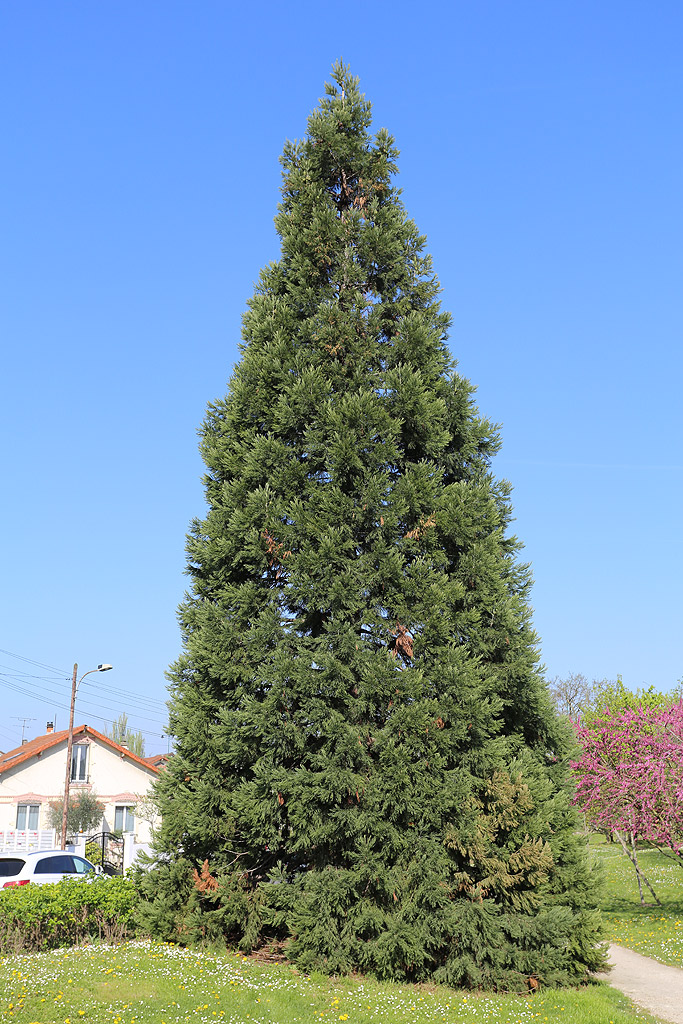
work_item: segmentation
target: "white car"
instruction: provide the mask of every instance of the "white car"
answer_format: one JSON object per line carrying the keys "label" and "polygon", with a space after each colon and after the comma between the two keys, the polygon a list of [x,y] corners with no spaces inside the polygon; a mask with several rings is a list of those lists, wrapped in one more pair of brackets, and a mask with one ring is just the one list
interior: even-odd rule
{"label": "white car", "polygon": [[45,850],[32,852],[18,852],[0,853],[0,888],[6,888],[34,883],[55,883],[66,877],[83,878],[91,873],[101,873],[101,869],[96,868],[91,862],[81,857],[62,850]]}

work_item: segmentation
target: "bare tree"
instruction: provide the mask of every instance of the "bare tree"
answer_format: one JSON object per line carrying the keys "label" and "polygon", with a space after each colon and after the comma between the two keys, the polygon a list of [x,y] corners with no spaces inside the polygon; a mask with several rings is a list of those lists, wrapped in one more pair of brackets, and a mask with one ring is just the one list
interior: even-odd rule
{"label": "bare tree", "polygon": [[159,808],[152,794],[148,793],[142,795],[138,794],[134,810],[135,816],[139,819],[148,823],[153,831],[160,820]]}
{"label": "bare tree", "polygon": [[567,717],[573,721],[579,721],[587,709],[591,707],[599,690],[605,683],[594,680],[590,681],[581,673],[571,673],[565,677],[556,676],[549,684],[549,692],[558,713]]}

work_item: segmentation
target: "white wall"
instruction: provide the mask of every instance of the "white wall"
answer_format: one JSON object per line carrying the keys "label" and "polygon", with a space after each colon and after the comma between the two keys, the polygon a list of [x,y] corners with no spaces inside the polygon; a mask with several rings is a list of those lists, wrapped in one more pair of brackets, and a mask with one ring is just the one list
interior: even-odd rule
{"label": "white wall", "polygon": [[[151,768],[144,767],[127,755],[110,748],[94,738],[89,736],[88,773],[89,784],[85,785],[72,782],[70,790],[73,796],[83,789],[91,790],[105,806],[104,817],[107,829],[114,829],[115,805],[140,804],[135,817],[134,831],[137,843],[150,842],[150,822],[143,819],[154,816],[151,808],[145,806],[156,772]],[[48,828],[49,802],[61,799],[64,791],[64,778],[66,767],[66,740],[52,748],[4,771],[0,776],[0,830],[14,829],[16,825],[17,805],[21,803],[40,804],[39,829]],[[75,736],[75,742],[79,742],[80,736]]]}

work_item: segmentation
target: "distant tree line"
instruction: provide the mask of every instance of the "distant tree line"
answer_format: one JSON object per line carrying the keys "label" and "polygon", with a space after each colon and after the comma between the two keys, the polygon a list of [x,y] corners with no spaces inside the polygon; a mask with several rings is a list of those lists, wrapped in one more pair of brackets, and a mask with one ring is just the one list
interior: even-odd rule
{"label": "distant tree line", "polygon": [[588,679],[584,674],[572,672],[565,676],[556,676],[549,684],[550,695],[558,714],[569,719],[575,724],[584,724],[602,716],[608,711],[614,713],[641,708],[664,709],[681,700],[681,682],[672,692],[662,693],[652,685],[631,691],[625,685],[620,674],[614,679]]}

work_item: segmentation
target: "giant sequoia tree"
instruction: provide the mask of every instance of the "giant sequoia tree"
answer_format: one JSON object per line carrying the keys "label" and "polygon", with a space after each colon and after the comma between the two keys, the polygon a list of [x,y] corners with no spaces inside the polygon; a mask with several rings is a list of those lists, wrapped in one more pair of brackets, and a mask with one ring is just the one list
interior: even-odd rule
{"label": "giant sequoia tree", "polygon": [[527,598],[529,574],[509,533],[509,488],[490,473],[490,460],[499,444],[495,430],[474,408],[471,385],[456,373],[446,344],[449,316],[438,306],[439,287],[421,237],[392,182],[397,151],[386,130],[370,136],[371,110],[347,69],[337,64],[325,97],[309,119],[306,140],[284,147],[282,200],[275,223],[282,242],[282,258],[264,269],[244,317],[242,353],[225,398],[210,405],[201,435],[208,514],[193,525],[188,544],[191,590],[180,611],[185,651],[171,671],[171,723],[177,750],[159,787],[163,821],[158,845],[172,856],[156,878],[149,922],[160,935],[225,935],[250,947],[269,937],[287,939],[288,955],[304,966],[339,971],[355,968],[385,976],[520,988],[532,977],[551,982],[580,979],[602,963],[590,874],[573,826],[562,733],[539,672]]}

